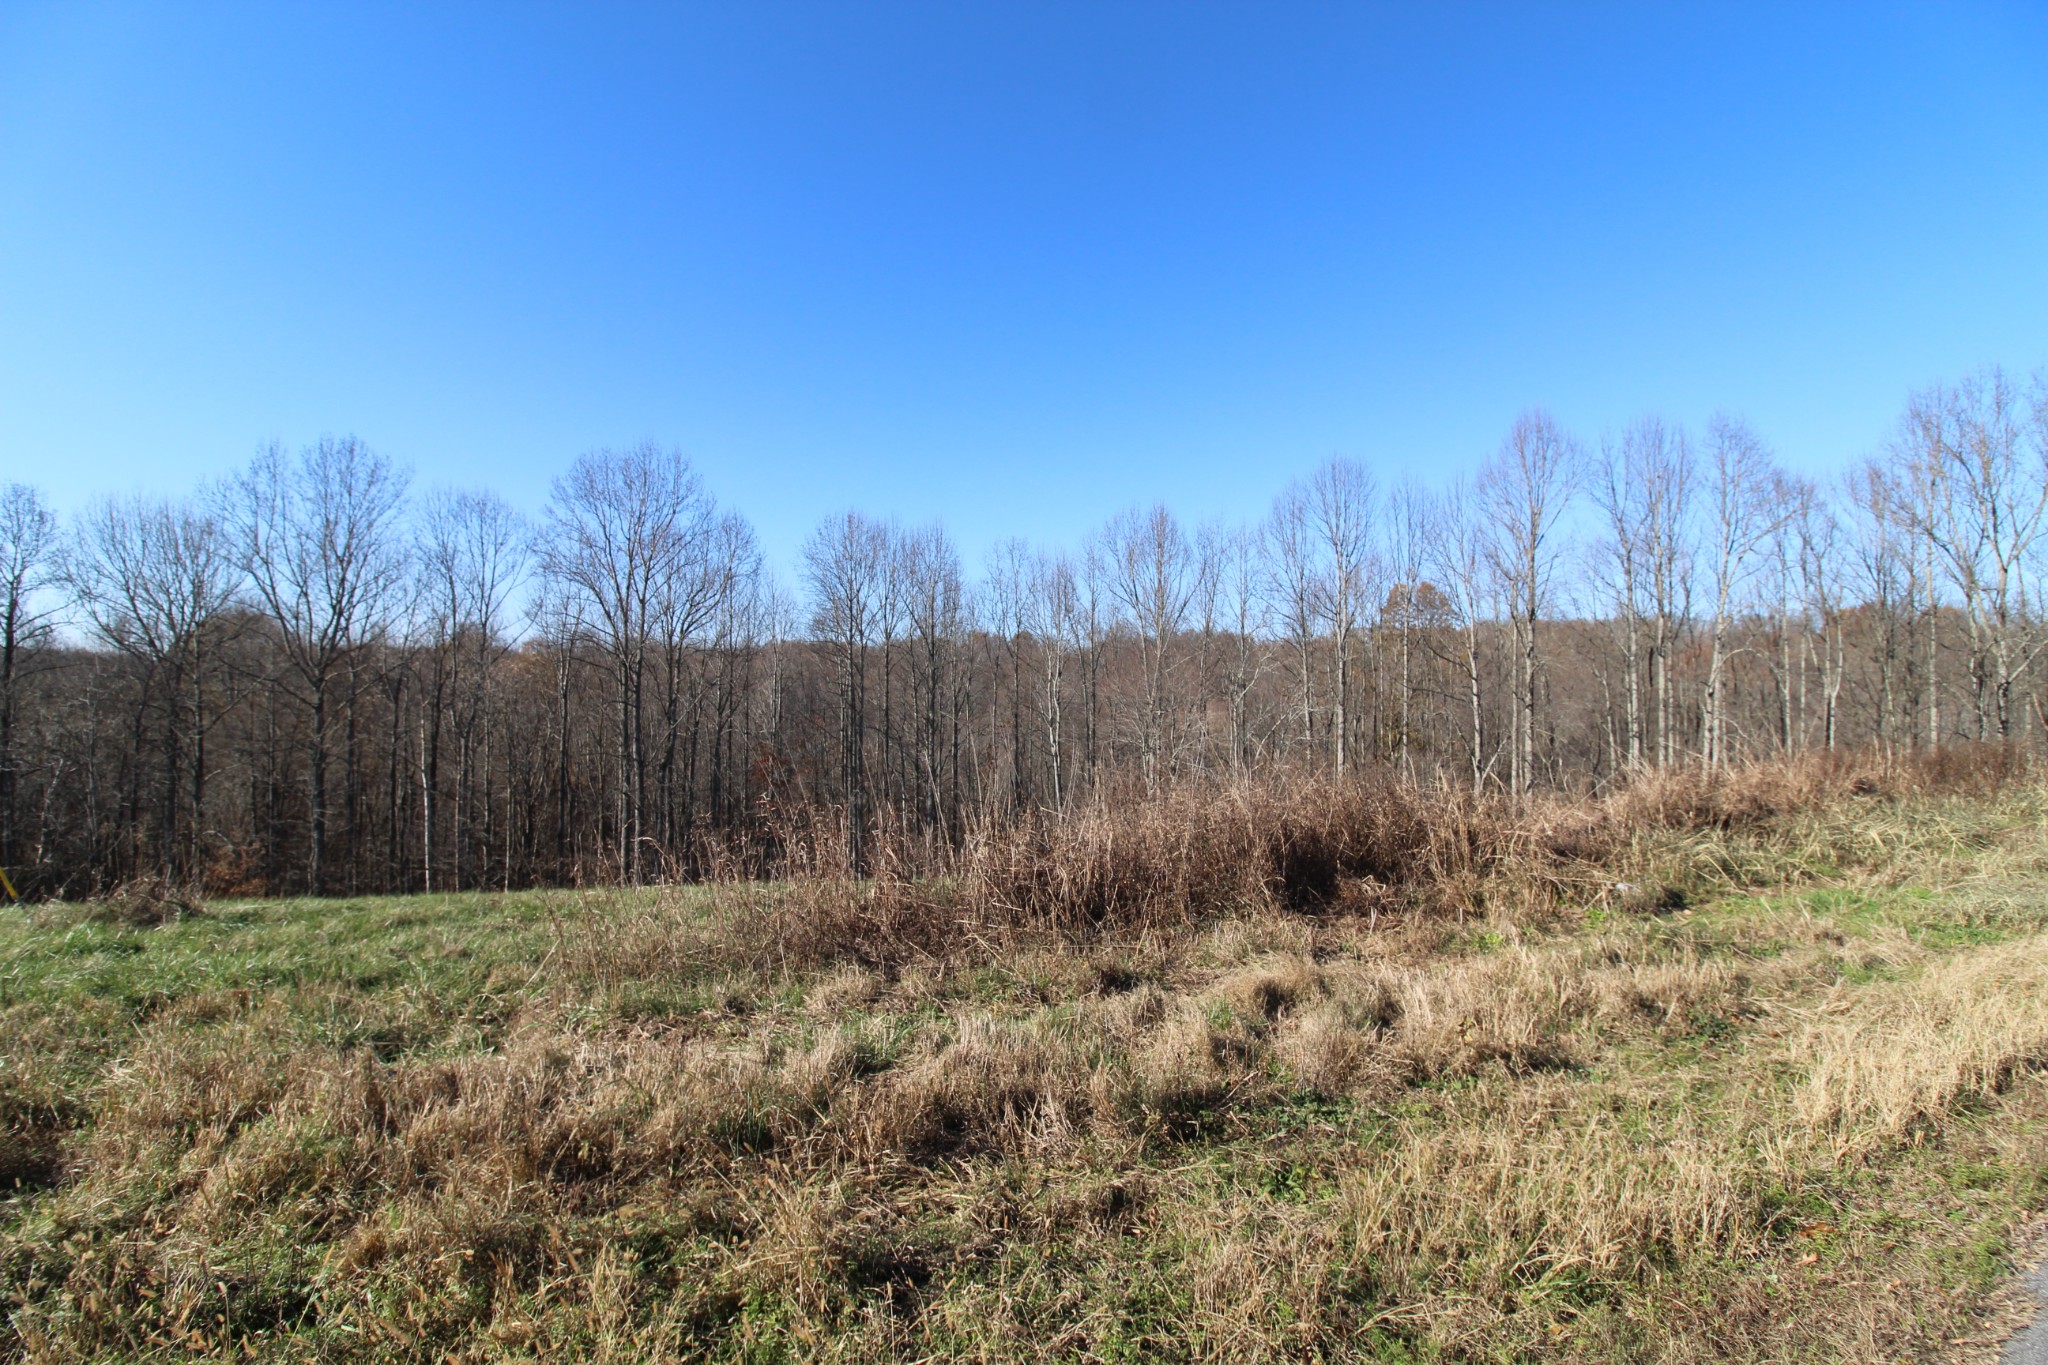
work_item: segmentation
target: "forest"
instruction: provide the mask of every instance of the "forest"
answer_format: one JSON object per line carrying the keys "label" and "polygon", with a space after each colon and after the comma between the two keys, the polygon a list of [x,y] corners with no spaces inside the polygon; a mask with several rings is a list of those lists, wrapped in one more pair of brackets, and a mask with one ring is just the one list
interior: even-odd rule
{"label": "forest", "polygon": [[577,456],[530,519],[488,489],[415,491],[401,464],[351,437],[263,447],[245,467],[181,499],[112,497],[64,521],[25,483],[0,488],[0,858],[23,897],[82,897],[146,878],[212,895],[360,894],[939,868],[980,830],[1061,820],[1077,809],[1181,787],[1302,775],[1516,794],[1600,790],[1632,775],[1837,748],[1915,754],[1965,742],[2035,750],[2048,726],[2038,588],[2048,496],[2048,380],[1992,368],[1909,396],[1882,450],[1824,480],[1788,472],[1759,431],[1728,415],[1691,430],[1653,417],[1592,440],[1531,409],[1473,476],[1438,487],[1379,478],[1369,462],[1334,458],[1284,489],[1261,520],[1187,527],[1163,504],[1118,513],[1076,548],[1004,541],[973,569],[944,530],[851,511],[819,525],[786,575],[681,454],[650,445]]}

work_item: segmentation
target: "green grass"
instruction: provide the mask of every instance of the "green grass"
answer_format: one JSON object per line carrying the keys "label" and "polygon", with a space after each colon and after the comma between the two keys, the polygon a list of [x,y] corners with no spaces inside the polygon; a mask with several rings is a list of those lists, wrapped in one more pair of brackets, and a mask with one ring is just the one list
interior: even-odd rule
{"label": "green grass", "polygon": [[137,1018],[168,1002],[210,993],[271,989],[334,990],[360,995],[381,995],[414,990],[444,995],[477,993],[496,984],[494,975],[522,967],[530,973],[555,938],[555,924],[567,899],[561,892],[508,895],[466,893],[454,895],[318,900],[213,902],[201,914],[154,927],[97,921],[85,906],[39,907],[0,923],[0,975],[9,999],[96,1000],[116,1003]]}

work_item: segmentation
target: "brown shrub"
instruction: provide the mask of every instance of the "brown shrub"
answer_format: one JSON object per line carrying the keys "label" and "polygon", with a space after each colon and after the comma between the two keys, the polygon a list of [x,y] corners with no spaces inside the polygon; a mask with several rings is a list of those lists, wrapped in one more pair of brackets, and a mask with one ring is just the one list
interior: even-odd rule
{"label": "brown shrub", "polygon": [[113,888],[87,903],[87,917],[97,922],[142,927],[156,926],[202,915],[205,909],[203,897],[196,888],[182,887],[160,875],[134,878]]}
{"label": "brown shrub", "polygon": [[1250,907],[1313,911],[1341,906],[1349,897],[1418,892],[1485,866],[1500,853],[1504,802],[1391,782],[1284,779],[1176,788],[1150,799],[1104,799],[1063,816],[1036,818],[983,833],[969,842],[952,869],[966,898],[996,920],[1084,933],[1101,927],[1184,926]]}
{"label": "brown shrub", "polygon": [[[1178,927],[1248,910],[1464,913],[1486,909],[1533,912],[1608,887],[1606,874],[1635,837],[1655,831],[1741,830],[1855,799],[1891,800],[1913,792],[1979,791],[2013,780],[2022,767],[2017,751],[1962,745],[1923,759],[1890,760],[1869,751],[1822,753],[1707,772],[1675,768],[1642,775],[1601,796],[1539,795],[1518,802],[1500,794],[1419,785],[1374,773],[1339,781],[1308,774],[1216,784],[1187,783],[1152,797],[1121,794],[1059,816],[1043,815],[978,833],[945,869],[961,917],[984,925],[1047,927],[1069,935],[1113,928]],[[1669,908],[1674,888],[1659,887],[1642,908]]]}
{"label": "brown shrub", "polygon": [[[1538,920],[1569,905],[1600,904],[1633,914],[1681,907],[1687,888],[1637,877],[1644,837],[1661,834],[1745,831],[1800,813],[2013,780],[2020,759],[1999,749],[1961,748],[1922,760],[1888,759],[1872,752],[1822,753],[1722,770],[1671,769],[1641,775],[1602,795],[1541,794],[1525,798],[1413,784],[1374,772],[1340,781],[1309,774],[1226,782],[1184,782],[1157,794],[1112,793],[1074,809],[984,824],[949,853],[883,828],[873,839],[871,875],[847,876],[825,835],[816,835],[789,880],[724,882],[699,895],[627,914],[589,914],[564,934],[558,951],[583,975],[603,981],[701,972],[707,965],[753,971],[807,971],[844,964],[886,977],[920,964],[1011,958],[1035,945],[1167,935],[1248,914],[1357,915],[1374,924],[1484,915],[1513,924]],[[1694,876],[1739,881],[1744,869],[1721,858],[1717,848],[1704,850]]]}

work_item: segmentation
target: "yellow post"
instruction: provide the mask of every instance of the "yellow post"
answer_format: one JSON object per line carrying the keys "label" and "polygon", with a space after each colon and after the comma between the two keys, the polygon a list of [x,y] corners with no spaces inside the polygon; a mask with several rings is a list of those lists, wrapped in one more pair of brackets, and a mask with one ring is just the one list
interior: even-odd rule
{"label": "yellow post", "polygon": [[4,887],[12,901],[18,903],[20,898],[4,872],[4,868],[0,868],[0,887]]}

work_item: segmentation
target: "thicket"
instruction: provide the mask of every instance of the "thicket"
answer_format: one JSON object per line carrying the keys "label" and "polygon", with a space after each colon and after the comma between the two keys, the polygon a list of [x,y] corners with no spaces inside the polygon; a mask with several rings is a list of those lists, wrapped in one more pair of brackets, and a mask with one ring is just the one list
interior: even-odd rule
{"label": "thicket", "polygon": [[[2038,754],[2048,693],[2039,587],[2048,501],[2048,387],[1994,370],[1913,396],[1886,451],[1828,483],[1792,476],[1742,422],[1717,416],[1699,434],[1647,419],[1588,447],[1539,411],[1520,419],[1476,478],[1444,488],[1380,487],[1365,464],[1336,459],[1288,488],[1256,523],[1186,528],[1162,507],[1118,514],[1070,553],[1006,541],[972,574],[944,532],[851,514],[827,520],[804,546],[793,587],[766,566],[745,518],[719,505],[680,455],[649,448],[589,453],[574,462],[531,522],[485,491],[412,496],[400,468],[353,439],[270,449],[191,500],[109,499],[62,527],[26,485],[0,493],[0,864],[28,895],[94,895],[142,876],[206,894],[389,892],[780,875],[835,857],[859,874],[939,867],[980,847],[1030,857],[1005,831],[1052,843],[1090,839],[1103,810],[1163,796],[1190,806],[1314,776],[1467,792],[1476,811],[1500,796],[1614,791],[1647,771],[1716,771],[1749,759],[1870,748],[1901,756],[1975,742]],[[1018,889],[1078,915],[1113,887]],[[1299,857],[1313,861],[1313,802],[1301,797]],[[1309,865],[1256,875],[1313,879]]]}

